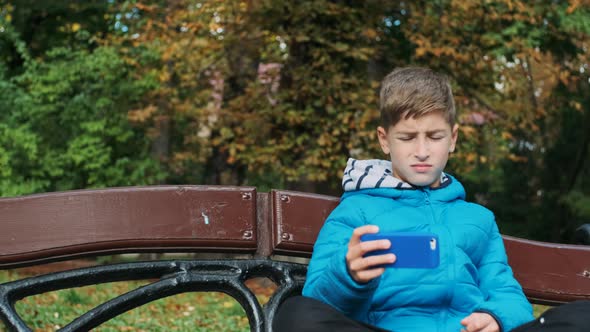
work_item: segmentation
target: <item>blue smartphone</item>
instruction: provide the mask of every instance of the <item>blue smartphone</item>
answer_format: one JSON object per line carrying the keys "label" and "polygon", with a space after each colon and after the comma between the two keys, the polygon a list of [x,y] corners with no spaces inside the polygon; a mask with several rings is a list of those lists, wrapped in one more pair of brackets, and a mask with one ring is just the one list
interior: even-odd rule
{"label": "blue smartphone", "polygon": [[438,236],[432,233],[416,232],[394,232],[390,233],[385,233],[365,234],[361,236],[361,241],[367,241],[384,239],[388,239],[391,244],[390,248],[385,250],[378,250],[367,253],[366,256],[387,254],[388,253],[394,253],[396,256],[396,261],[391,264],[385,264],[384,267],[409,268],[422,268],[426,269],[438,267],[440,258]]}

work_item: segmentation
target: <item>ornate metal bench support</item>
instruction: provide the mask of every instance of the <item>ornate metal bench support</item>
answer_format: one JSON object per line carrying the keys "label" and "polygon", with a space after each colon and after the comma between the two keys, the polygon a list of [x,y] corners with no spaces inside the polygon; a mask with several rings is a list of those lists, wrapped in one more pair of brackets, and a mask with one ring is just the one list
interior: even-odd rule
{"label": "ornate metal bench support", "polygon": [[[11,282],[0,285],[0,317],[11,331],[31,331],[14,309],[15,302],[26,297],[57,290],[111,282],[152,279],[159,279],[154,282],[138,288],[99,305],[63,327],[60,331],[87,331],[125,312],[161,298],[185,292],[216,291],[225,293],[236,299],[245,310],[249,320],[251,330],[256,332],[271,331],[272,320],[279,305],[287,298],[301,292],[307,267],[301,264],[258,259],[256,260],[185,260],[125,263],[93,267],[54,273]],[[268,277],[279,287],[263,309],[252,292],[245,285],[245,281],[257,277]]]}

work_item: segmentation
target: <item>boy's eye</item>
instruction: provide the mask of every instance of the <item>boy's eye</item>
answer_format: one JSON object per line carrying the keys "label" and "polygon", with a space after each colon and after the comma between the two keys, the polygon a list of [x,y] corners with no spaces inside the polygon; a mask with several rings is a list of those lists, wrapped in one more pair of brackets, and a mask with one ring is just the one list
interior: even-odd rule
{"label": "boy's eye", "polygon": [[430,138],[433,140],[440,140],[444,138],[444,136],[431,136]]}
{"label": "boy's eye", "polygon": [[398,137],[399,140],[404,141],[409,141],[413,139],[413,137],[405,136],[401,137]]}

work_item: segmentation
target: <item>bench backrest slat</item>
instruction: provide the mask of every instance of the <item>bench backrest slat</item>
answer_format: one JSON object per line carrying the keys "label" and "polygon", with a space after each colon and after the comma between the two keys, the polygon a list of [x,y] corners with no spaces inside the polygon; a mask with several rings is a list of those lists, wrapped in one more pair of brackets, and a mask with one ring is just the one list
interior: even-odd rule
{"label": "bench backrest slat", "polygon": [[169,251],[214,250],[218,252],[237,252],[252,253],[257,249],[256,194],[254,187],[178,186],[155,186],[151,187],[120,188],[101,190],[85,190],[43,194],[0,199],[0,269],[83,255],[149,251]]}
{"label": "bench backrest slat", "polygon": [[273,216],[273,246],[275,254],[291,255],[307,257],[310,257],[316,239],[321,228],[331,211],[337,206],[339,199],[335,197],[323,195],[281,190],[272,190]]}
{"label": "bench backrest slat", "polygon": [[550,304],[568,302],[573,300],[590,299],[590,246],[555,244],[521,239],[509,236],[504,236],[504,241],[510,264],[517,279],[521,284],[526,294],[532,302]]}

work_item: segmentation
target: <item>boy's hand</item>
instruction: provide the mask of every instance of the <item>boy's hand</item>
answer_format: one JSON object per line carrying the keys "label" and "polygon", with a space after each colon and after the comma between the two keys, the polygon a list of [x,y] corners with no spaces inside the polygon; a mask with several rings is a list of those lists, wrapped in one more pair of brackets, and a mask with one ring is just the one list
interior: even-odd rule
{"label": "boy's hand", "polygon": [[497,322],[490,314],[478,312],[475,312],[465,318],[459,323],[465,327],[460,331],[465,332],[499,332],[499,326]]}
{"label": "boy's hand", "polygon": [[380,276],[384,272],[384,268],[372,268],[377,265],[386,264],[395,262],[396,258],[394,254],[390,254],[362,257],[367,253],[375,250],[388,249],[391,245],[389,240],[378,240],[361,242],[360,238],[362,234],[377,233],[379,228],[373,225],[367,225],[356,228],[353,233],[348,245],[348,250],[346,256],[346,261],[349,273],[354,280],[359,283],[366,283],[375,278]]}

